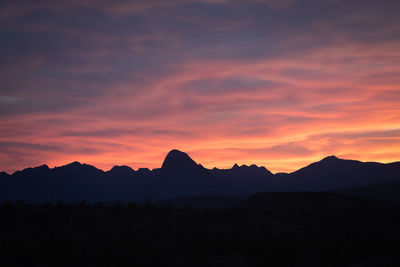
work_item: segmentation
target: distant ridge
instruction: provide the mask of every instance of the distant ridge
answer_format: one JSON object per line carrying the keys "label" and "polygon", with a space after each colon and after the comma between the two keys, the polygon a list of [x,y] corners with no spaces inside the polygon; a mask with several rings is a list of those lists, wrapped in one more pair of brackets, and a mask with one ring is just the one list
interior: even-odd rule
{"label": "distant ridge", "polygon": [[340,159],[335,156],[330,156],[291,173],[272,174],[268,169],[254,165],[235,165],[230,169],[207,169],[197,163],[187,154],[181,151],[174,149],[167,154],[161,168],[151,170],[144,168],[135,171],[127,166],[114,166],[110,171],[103,171],[91,165],[74,162],[60,167],[50,168],[46,165],[17,171],[11,175],[4,172],[0,172],[0,201],[9,200],[25,200],[29,202],[56,201],[140,201],[147,199],[160,200],[160,199],[206,195],[246,195],[266,191],[329,191],[387,183],[400,183],[400,162],[385,164],[373,162],[364,162]]}

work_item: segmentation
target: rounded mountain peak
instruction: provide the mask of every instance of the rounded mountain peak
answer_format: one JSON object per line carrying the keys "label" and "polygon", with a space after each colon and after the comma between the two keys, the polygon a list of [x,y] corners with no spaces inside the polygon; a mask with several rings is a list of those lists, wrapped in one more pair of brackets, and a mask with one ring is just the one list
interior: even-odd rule
{"label": "rounded mountain peak", "polygon": [[80,162],[76,161],[73,162],[66,165],[60,167],[76,168],[82,166],[82,164]]}
{"label": "rounded mountain peak", "polygon": [[124,165],[120,166],[116,165],[117,166],[112,167],[112,169],[108,171],[109,173],[122,174],[133,174],[135,172],[131,167]]}
{"label": "rounded mountain peak", "polygon": [[166,157],[162,165],[162,169],[166,170],[177,169],[183,169],[192,168],[197,166],[196,162],[191,159],[187,154],[178,150],[174,149],[169,152]]}

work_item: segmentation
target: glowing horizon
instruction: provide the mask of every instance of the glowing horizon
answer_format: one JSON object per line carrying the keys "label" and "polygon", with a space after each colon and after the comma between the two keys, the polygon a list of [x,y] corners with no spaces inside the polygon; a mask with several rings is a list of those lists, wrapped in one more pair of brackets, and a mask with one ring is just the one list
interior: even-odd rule
{"label": "glowing horizon", "polygon": [[393,162],[400,160],[400,32],[399,1],[332,0],[290,0],[284,1],[236,0],[113,1],[112,5],[106,1],[96,0],[63,2],[42,0],[35,2],[6,0],[0,10],[2,41],[0,47],[0,104],[0,171],[10,172],[38,165],[60,166],[76,161],[93,165],[106,171],[115,165],[127,165],[134,168],[159,168],[167,152],[174,148],[186,152],[197,162],[208,168],[228,168],[236,163],[263,166],[273,172],[291,172],[330,155],[362,161]]}
{"label": "glowing horizon", "polygon": [[[135,168],[134,166],[126,164],[120,164],[114,165],[109,163],[105,164],[99,163],[97,167],[89,162],[72,161],[62,164],[56,164],[50,165],[45,163],[35,166],[30,166],[26,168],[33,167],[39,167],[46,164],[49,168],[53,168],[60,167],[70,164],[74,162],[78,162],[81,164],[87,164],[97,168],[105,172],[110,171],[113,167],[120,166],[126,166],[131,168],[137,172],[140,168],[146,168],[150,170],[160,169],[163,161],[155,167],[151,167],[141,166]],[[335,155],[331,155],[319,158],[312,162],[307,162],[306,164],[296,168],[297,169],[290,169],[287,171],[283,170],[276,172],[272,172],[273,174],[280,173],[289,173],[294,172],[298,170],[307,166],[312,163],[317,162],[327,157],[332,156],[337,156]],[[272,171],[266,166],[253,163],[235,163],[232,165],[228,165],[216,168],[221,169],[231,169],[235,165],[241,166],[246,165],[248,166],[255,165],[259,167],[264,167],[270,171]],[[191,157],[196,163],[201,165],[207,169],[212,169],[217,166],[206,166],[201,162],[197,161]],[[353,159],[337,157],[342,160],[353,160]],[[396,162],[378,162],[383,164],[392,163]],[[284,160],[283,164],[288,164]],[[363,162],[372,162],[370,161],[360,161]],[[19,171],[23,170],[24,168],[17,170]],[[8,174],[13,174],[13,172],[9,172]],[[103,167],[98,166],[104,166]],[[395,161],[398,162],[400,161]]]}

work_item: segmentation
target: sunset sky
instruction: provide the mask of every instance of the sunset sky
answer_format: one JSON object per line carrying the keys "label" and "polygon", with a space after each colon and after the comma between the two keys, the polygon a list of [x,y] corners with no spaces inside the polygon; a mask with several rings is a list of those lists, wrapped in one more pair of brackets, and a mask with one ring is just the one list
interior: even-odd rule
{"label": "sunset sky", "polygon": [[234,163],[263,165],[273,172],[290,172],[329,155],[366,161],[392,162],[400,159],[400,1],[396,0],[264,0],[73,0],[63,1],[2,0],[0,6],[0,170],[9,172],[46,163],[51,167],[79,161],[108,171],[113,165],[128,165],[136,169],[140,167],[159,168],[168,151],[174,148],[187,152],[195,161],[207,167],[230,168]]}

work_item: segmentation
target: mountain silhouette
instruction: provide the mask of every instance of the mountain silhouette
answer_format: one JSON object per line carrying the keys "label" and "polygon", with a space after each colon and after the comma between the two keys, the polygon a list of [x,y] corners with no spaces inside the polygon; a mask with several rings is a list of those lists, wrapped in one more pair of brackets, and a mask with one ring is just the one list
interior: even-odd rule
{"label": "mountain silhouette", "polygon": [[161,168],[163,172],[178,172],[193,171],[197,169],[199,167],[195,161],[190,158],[188,154],[185,153],[175,149],[169,152],[165,158]]}
{"label": "mountain silhouette", "polygon": [[131,168],[131,167],[123,165],[125,166],[115,166],[110,170],[106,172],[108,175],[113,176],[126,176],[135,175],[136,172]]}
{"label": "mountain silhouette", "polygon": [[291,173],[282,173],[274,174],[264,167],[241,165],[235,164],[231,169],[208,169],[197,163],[187,154],[175,149],[167,154],[161,168],[150,170],[146,168],[142,168],[136,171],[127,166],[115,166],[110,170],[105,172],[91,165],[74,162],[64,166],[52,168],[45,165],[14,172],[11,176],[4,172],[0,173],[0,201],[9,200],[25,200],[29,202],[61,201],[142,201],[146,199],[160,200],[162,199],[208,195],[212,196],[247,195],[259,192],[291,191],[330,191],[367,186],[386,183],[400,183],[400,162],[385,164],[373,162],[364,162],[340,159],[334,156],[330,156]]}
{"label": "mountain silhouette", "polygon": [[219,193],[218,190],[222,185],[213,177],[209,171],[199,164],[198,164],[185,153],[175,149],[169,152],[165,158],[160,171],[160,174],[157,179],[157,184],[159,188],[154,188],[154,194],[162,198],[168,198],[172,196],[186,196]]}
{"label": "mountain silhouette", "polygon": [[329,190],[350,187],[355,187],[391,181],[395,181],[400,179],[399,168],[395,168],[392,172],[389,165],[375,162],[364,162],[353,160],[348,160],[340,159],[334,156],[329,156],[317,162],[313,163],[290,174],[288,185],[288,189],[295,191],[311,190],[316,191]]}

